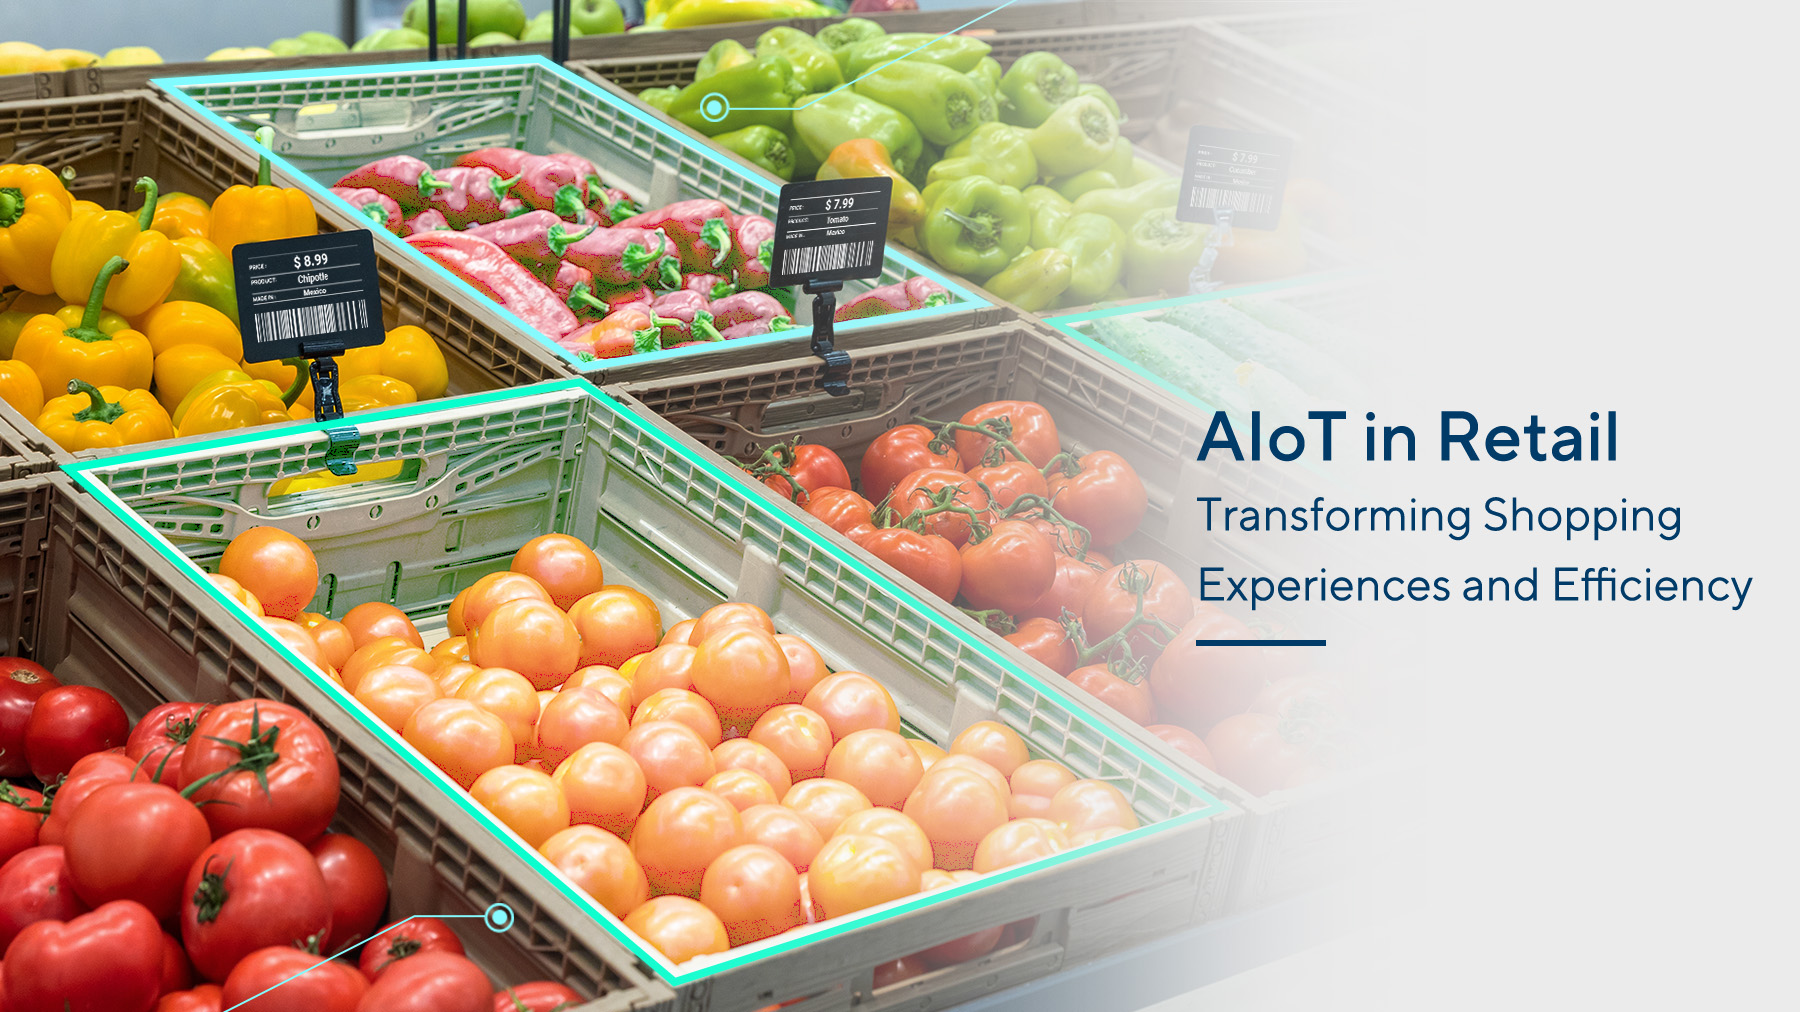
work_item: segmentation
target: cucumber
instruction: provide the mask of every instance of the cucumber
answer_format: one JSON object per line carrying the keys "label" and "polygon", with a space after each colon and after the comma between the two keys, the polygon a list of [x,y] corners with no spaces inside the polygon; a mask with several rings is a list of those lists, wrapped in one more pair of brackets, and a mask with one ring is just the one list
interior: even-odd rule
{"label": "cucumber", "polygon": [[1093,321],[1088,332],[1095,340],[1177,387],[1219,409],[1242,415],[1247,401],[1245,393],[1238,384],[1236,372],[1240,361],[1182,329],[1158,322],[1134,317],[1111,317]]}
{"label": "cucumber", "polygon": [[1276,371],[1316,396],[1353,397],[1359,385],[1347,369],[1331,356],[1308,346],[1295,337],[1269,327],[1221,301],[1214,300],[1186,305],[1169,311],[1162,318],[1163,322],[1194,334],[1240,361],[1253,361]]}

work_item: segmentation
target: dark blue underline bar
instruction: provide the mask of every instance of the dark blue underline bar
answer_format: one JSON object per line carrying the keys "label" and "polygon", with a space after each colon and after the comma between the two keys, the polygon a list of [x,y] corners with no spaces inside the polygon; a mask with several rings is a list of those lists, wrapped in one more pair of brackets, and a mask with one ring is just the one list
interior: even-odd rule
{"label": "dark blue underline bar", "polygon": [[1323,639],[1206,639],[1195,641],[1196,645],[1207,646],[1286,646],[1323,647],[1327,645],[1327,641]]}

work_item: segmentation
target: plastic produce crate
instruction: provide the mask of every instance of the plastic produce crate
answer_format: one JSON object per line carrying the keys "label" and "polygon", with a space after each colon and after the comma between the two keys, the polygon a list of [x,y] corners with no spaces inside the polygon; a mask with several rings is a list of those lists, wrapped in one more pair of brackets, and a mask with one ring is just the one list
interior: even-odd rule
{"label": "plastic produce crate", "polygon": [[238,618],[200,591],[191,579],[59,472],[0,483],[0,652],[32,658],[55,672],[64,683],[96,685],[115,695],[134,720],[162,701],[185,700],[221,702],[255,696],[293,703],[319,718],[340,763],[341,799],[334,830],[349,832],[374,848],[391,880],[390,920],[408,916],[479,915],[493,902],[508,903],[518,920],[507,932],[491,932],[477,919],[450,921],[471,955],[501,987],[533,979],[560,979],[596,1000],[582,1003],[580,1012],[620,1012],[667,1006],[669,989],[644,973],[618,948],[592,936],[579,912],[507,854],[483,845],[482,830],[354,722],[344,721],[324,695],[285,670],[285,661],[243,630]]}
{"label": "plastic produce crate", "polygon": [[[1221,905],[1238,821],[1231,806],[1190,783],[1140,745],[1086,718],[1064,691],[1005,665],[987,645],[774,507],[742,478],[662,433],[586,383],[569,379],[514,393],[472,396],[432,410],[393,410],[356,420],[354,461],[407,460],[399,478],[273,503],[264,496],[270,480],[321,468],[331,441],[323,427],[297,427],[252,438],[76,464],[69,470],[167,566],[180,570],[215,606],[232,608],[199,575],[237,531],[255,524],[279,524],[306,538],[320,560],[323,592],[313,605],[334,615],[367,600],[389,601],[413,615],[430,641],[454,595],[485,573],[506,569],[516,548],[540,532],[565,531],[595,544],[611,580],[639,588],[658,601],[668,623],[730,598],[766,607],[778,627],[817,643],[831,668],[867,671],[887,684],[912,730],[939,742],[978,719],[1001,719],[1025,737],[1037,754],[1057,757],[1081,775],[1107,778],[1130,796],[1145,826],[1121,837],[725,953],[676,968],[636,938],[327,678],[288,656],[279,677],[329,700],[334,719],[385,745],[383,761],[437,785],[436,803],[486,827],[479,849],[584,910],[592,920],[576,938],[590,948],[621,944],[676,990],[683,1008],[741,1012],[801,999],[806,1009],[837,1009],[902,991],[920,1008],[959,1001],[1127,946],[1209,916]],[[980,960],[873,992],[873,967],[954,937],[1034,916],[1032,936]],[[231,634],[265,651],[284,652],[259,625],[244,621]]]}
{"label": "plastic produce crate", "polygon": [[[257,159],[251,149],[226,142],[182,119],[165,100],[146,91],[0,105],[0,161],[34,162],[74,174],[67,186],[75,196],[94,200],[109,208],[135,209],[142,201],[133,191],[134,180],[146,174],[156,179],[162,192],[185,191],[210,201],[229,186],[254,181]],[[417,324],[433,336],[445,353],[452,395],[537,382],[557,375],[557,360],[535,343],[516,338],[487,299],[439,285],[402,252],[376,244],[384,327]],[[0,427],[24,434],[18,449],[60,460],[72,459],[10,406],[0,402]],[[338,231],[364,220],[341,202],[315,201],[322,232]],[[0,430],[0,447],[14,450],[13,440]],[[288,184],[277,172],[276,183]]]}
{"label": "plastic produce crate", "polygon": [[[1211,420],[1211,411],[1070,341],[1020,321],[956,336],[922,338],[858,360],[850,379],[851,395],[830,400],[811,391],[804,362],[788,361],[676,380],[637,382],[616,387],[618,397],[718,454],[748,459],[773,444],[798,437],[836,450],[855,478],[864,451],[876,435],[919,416],[945,420],[992,399],[1032,399],[1050,410],[1067,451],[1113,450],[1130,461],[1148,491],[1149,510],[1139,531],[1113,554],[1116,559],[1149,558],[1169,564],[1195,587],[1201,565],[1225,565],[1233,574],[1299,571],[1276,555],[1247,555],[1243,540],[1209,535],[1194,512],[1196,495],[1223,495],[1229,503],[1310,503],[1315,492],[1301,473],[1239,463],[1217,453],[1204,463],[1194,459]],[[996,634],[921,587],[913,592],[961,630],[1002,653],[1011,665],[1078,697],[1129,738],[1250,812],[1250,824],[1234,870],[1232,910],[1255,905],[1317,885],[1340,870],[1339,845],[1353,806],[1337,781],[1258,800],[1012,647]],[[917,586],[783,499],[765,491],[766,504],[909,589]],[[1320,614],[1308,614],[1305,635],[1325,636]]]}
{"label": "plastic produce crate", "polygon": [[[274,127],[277,158],[288,175],[300,178],[316,202],[351,209],[326,189],[345,172],[378,157],[408,153],[440,165],[467,151],[507,143],[540,153],[567,151],[592,159],[611,184],[625,189],[646,208],[690,198],[718,198],[737,212],[775,217],[779,185],[706,146],[692,144],[679,130],[643,108],[537,57],[333,71],[158,80],[200,123],[236,143],[247,143],[245,129],[266,124]],[[810,346],[810,299],[797,300],[795,328],[773,334],[585,363],[497,306],[518,333],[559,357],[565,374],[608,380],[693,371],[721,357],[739,361],[786,354]],[[953,297],[949,305],[836,325],[837,346],[851,351],[883,342],[894,329],[919,320],[945,330],[997,319],[1002,312],[890,246],[880,281],[847,283],[837,299],[840,305],[867,289],[922,274],[940,281]],[[384,229],[376,228],[378,247],[401,251],[423,272],[474,300],[482,296]],[[318,127],[297,126],[307,109],[326,122]],[[377,128],[351,125],[361,122],[382,124]]]}
{"label": "plastic produce crate", "polygon": [[38,100],[59,97],[66,93],[65,71],[58,71],[0,75],[0,102],[8,102],[28,100]]}

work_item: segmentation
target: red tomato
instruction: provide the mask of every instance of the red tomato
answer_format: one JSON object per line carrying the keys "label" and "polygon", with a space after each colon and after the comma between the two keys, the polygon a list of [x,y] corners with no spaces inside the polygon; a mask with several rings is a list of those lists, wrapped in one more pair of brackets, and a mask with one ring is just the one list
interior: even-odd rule
{"label": "red tomato", "polygon": [[865,452],[860,465],[861,493],[871,503],[880,504],[907,474],[923,468],[942,468],[961,469],[961,460],[952,440],[937,444],[935,432],[923,425],[907,424],[892,428],[875,439]]}
{"label": "red tomato", "polygon": [[[987,495],[961,471],[945,468],[924,468],[905,475],[894,488],[889,504],[903,522],[916,513],[921,513],[920,522],[922,532],[942,536],[959,548],[970,539],[973,520],[985,518],[990,510]],[[922,514],[927,509],[940,512]]]}
{"label": "red tomato", "polygon": [[172,787],[179,787],[181,768],[187,741],[192,735],[199,718],[207,708],[206,703],[172,702],[160,705],[151,710],[133,727],[125,744],[125,755],[142,766],[155,779]]}
{"label": "red tomato", "polygon": [[548,981],[538,981],[521,984],[493,994],[493,1012],[560,1012],[579,1003],[581,999],[577,993],[562,984]]}
{"label": "red tomato", "polygon": [[222,991],[219,986],[212,984],[201,984],[189,990],[178,991],[163,995],[154,1008],[153,1012],[222,1012]]}
{"label": "red tomato", "polygon": [[813,493],[826,488],[849,489],[851,481],[847,468],[835,452],[819,444],[799,443],[794,445],[780,444],[770,448],[760,461],[750,466],[752,475],[762,478],[764,484],[779,495],[804,507],[808,505]]}
{"label": "red tomato", "polygon": [[1166,650],[1157,658],[1148,680],[1155,700],[1166,719],[1203,734],[1223,718],[1247,710],[1267,684],[1276,667],[1267,651],[1251,647],[1197,645],[1197,639],[1248,639],[1256,636],[1247,626],[1211,604],[1202,604],[1191,620],[1182,624]]}
{"label": "red tomato", "polygon": [[1048,483],[1057,511],[1067,519],[1086,528],[1096,548],[1109,549],[1123,541],[1138,529],[1147,510],[1147,493],[1136,472],[1123,457],[1110,451],[1095,451],[1072,461],[1066,456],[1051,472]]}
{"label": "red tomato", "polygon": [[3,976],[7,1012],[149,1012],[157,1001],[162,974],[163,953],[159,927],[150,912],[132,901],[116,901],[65,922],[45,920],[26,926],[9,946]]}
{"label": "red tomato", "polygon": [[64,843],[68,824],[73,815],[88,798],[103,787],[132,780],[136,766],[121,753],[91,753],[77,761],[69,776],[56,790],[50,813],[39,830],[39,843],[58,845]]}
{"label": "red tomato", "polygon": [[1214,759],[1214,770],[1254,794],[1261,795],[1286,787],[1311,761],[1310,752],[1295,723],[1265,713],[1244,713],[1229,716],[1217,722],[1206,735],[1205,744]]}
{"label": "red tomato", "polygon": [[1051,589],[1057,572],[1056,553],[1050,541],[1025,520],[1004,520],[994,523],[986,539],[966,543],[961,550],[962,575],[961,592],[975,610],[997,609],[1010,615],[1035,602]]}
{"label": "red tomato", "polygon": [[419,954],[439,952],[461,956],[464,950],[459,938],[443,921],[426,917],[414,917],[388,925],[376,933],[362,950],[359,960],[359,969],[372,983],[379,981],[389,969],[404,960]]}
{"label": "red tomato", "polygon": [[996,466],[975,466],[967,471],[969,477],[982,485],[994,504],[1000,508],[1010,507],[1022,494],[1049,498],[1049,489],[1043,474],[1029,462],[1010,459]]}
{"label": "red tomato", "polygon": [[358,1012],[491,1012],[493,991],[491,981],[477,965],[461,955],[444,951],[429,951],[399,961],[374,981],[358,1006]]}
{"label": "red tomato", "polygon": [[31,713],[25,731],[25,751],[32,775],[42,782],[50,783],[59,775],[67,774],[77,759],[88,754],[122,746],[128,737],[130,725],[123,708],[108,692],[91,686],[60,686],[43,693]]}
{"label": "red tomato", "polygon": [[[44,813],[25,810],[45,807],[43,796],[39,792],[0,781],[0,866],[16,855],[38,844],[40,831],[45,819]],[[0,954],[5,950],[0,944]]]}
{"label": "red tomato", "polygon": [[270,946],[296,946],[317,949],[330,934],[332,902],[326,881],[311,853],[287,836],[265,829],[243,829],[227,834],[205,849],[193,863],[187,878],[181,913],[182,938],[196,969],[208,980],[223,981],[238,961],[254,951]]}
{"label": "red tomato", "polygon": [[1055,554],[1055,575],[1048,590],[1016,613],[1019,618],[1043,618],[1059,621],[1065,612],[1077,617],[1081,616],[1087,596],[1098,581],[1101,571],[1081,560],[1060,551]]}
{"label": "red tomato", "polygon": [[[1042,405],[1029,401],[991,401],[965,412],[959,421],[970,426],[984,425],[1012,442],[1036,468],[1043,469],[1062,451],[1054,419]],[[969,466],[994,465],[1017,456],[987,436],[967,431],[958,431],[955,436],[956,448],[963,463]]]}
{"label": "red tomato", "polygon": [[601,589],[604,585],[602,562],[592,549],[579,539],[569,535],[551,533],[533,538],[516,552],[511,563],[511,571],[528,575],[547,591],[556,607],[566,611],[582,598]]}
{"label": "red tomato", "polygon": [[221,1006],[241,1012],[357,1012],[359,1002],[368,989],[368,984],[361,974],[346,963],[331,961],[316,954],[285,946],[271,946],[251,952],[233,968],[221,991]]}
{"label": "red tomato", "polygon": [[1213,770],[1214,764],[1210,751],[1197,735],[1185,728],[1176,725],[1162,724],[1147,724],[1145,729],[1205,767]]}
{"label": "red tomato", "polygon": [[377,856],[368,846],[355,838],[344,834],[328,833],[313,841],[309,849],[326,883],[332,906],[331,932],[320,952],[333,956],[365,938],[376,926],[387,903],[389,892],[386,874]]}
{"label": "red tomato", "polygon": [[1028,656],[1059,674],[1067,675],[1076,667],[1077,659],[1074,647],[1067,637],[1067,632],[1059,622],[1049,618],[1037,617],[1026,619],[1018,625],[1017,630],[1003,638]]}
{"label": "red tomato", "polygon": [[1148,679],[1132,682],[1116,674],[1104,663],[1084,666],[1069,674],[1069,681],[1139,725],[1151,723],[1155,718],[1155,706]]}
{"label": "red tomato", "polygon": [[898,527],[877,530],[859,543],[869,553],[945,601],[954,600],[962,581],[962,562],[955,545],[946,538]]}
{"label": "red tomato", "polygon": [[829,487],[814,490],[805,505],[806,512],[839,533],[848,535],[851,530],[863,525],[872,525],[873,504],[861,495],[850,490],[847,484],[843,487]]}
{"label": "red tomato", "polygon": [[241,828],[272,828],[306,844],[322,834],[336,812],[339,792],[338,762],[323,732],[306,714],[289,704],[253,699],[217,705],[201,717],[183,760],[182,779],[187,796],[200,807],[216,837]]}
{"label": "red tomato", "polygon": [[[1114,566],[1099,577],[1083,604],[1082,622],[1090,646],[1096,645],[1125,627],[1133,619],[1141,595],[1144,616],[1157,618],[1171,627],[1180,628],[1192,617],[1193,604],[1186,586],[1174,571],[1153,561],[1133,560]],[[1152,657],[1171,641],[1153,625],[1140,624],[1126,637],[1135,658]]]}
{"label": "red tomato", "polygon": [[61,684],[50,671],[33,662],[20,657],[0,657],[0,778],[21,778],[30,773],[25,751],[25,732],[32,710],[41,696]]}
{"label": "red tomato", "polygon": [[96,907],[114,900],[129,899],[142,904],[160,921],[167,920],[180,909],[190,867],[213,840],[205,818],[194,805],[171,788],[157,782],[111,783],[92,794],[70,818],[66,832],[65,850],[72,881],[84,902]]}
{"label": "red tomato", "polygon": [[973,960],[985,955],[997,947],[1005,931],[1005,925],[999,925],[959,937],[924,950],[912,957],[920,960],[928,967],[943,967]]}
{"label": "red tomato", "polygon": [[187,989],[193,984],[193,976],[192,967],[179,940],[165,931],[161,936],[163,951],[162,975],[159,987],[159,995],[165,995]]}
{"label": "red tomato", "polygon": [[878,990],[928,972],[931,968],[921,957],[915,954],[877,965],[874,970],[873,987]]}
{"label": "red tomato", "polygon": [[250,528],[232,539],[219,560],[218,573],[235,580],[258,599],[267,615],[292,620],[304,609],[316,592],[319,580],[318,562],[309,548],[302,540],[279,528],[259,526]]}
{"label": "red tomato", "polygon": [[40,846],[30,848],[15,855],[0,867],[0,953],[4,951],[27,925],[43,920],[66,921],[85,913],[91,908],[78,897],[68,871],[64,849],[58,846]]}

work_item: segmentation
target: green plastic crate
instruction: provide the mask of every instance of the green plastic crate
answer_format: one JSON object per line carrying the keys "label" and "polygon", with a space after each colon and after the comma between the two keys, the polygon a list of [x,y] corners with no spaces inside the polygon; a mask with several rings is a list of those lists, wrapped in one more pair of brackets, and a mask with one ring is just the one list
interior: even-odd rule
{"label": "green plastic crate", "polygon": [[[775,220],[779,185],[706,146],[696,144],[656,116],[538,57],[522,57],[296,72],[165,79],[155,81],[201,124],[247,145],[246,131],[265,124],[274,128],[276,161],[320,202],[350,207],[327,188],[347,171],[376,158],[407,153],[439,165],[464,152],[497,145],[515,145],[538,153],[573,152],[594,161],[610,184],[622,187],[647,208],[689,198],[717,198],[739,213],[756,213]],[[798,300],[795,328],[780,333],[585,363],[504,310],[495,310],[563,360],[568,373],[598,380],[692,372],[722,362],[754,361],[786,349],[808,347],[811,332],[810,299]],[[839,297],[840,304],[872,287],[923,274],[944,285],[953,298],[948,305],[836,325],[837,345],[848,350],[879,344],[895,330],[917,325],[944,331],[999,317],[999,310],[890,245],[880,281],[849,283]],[[461,294],[476,295],[473,289],[381,227],[375,229],[378,246],[403,248],[422,270]]]}
{"label": "green plastic crate", "polygon": [[[585,382],[561,380],[516,391],[364,415],[351,427],[305,426],[68,466],[76,480],[213,600],[244,620],[236,634],[287,657],[281,675],[331,699],[329,718],[383,741],[397,761],[441,790],[441,798],[492,834],[488,846],[524,864],[591,917],[594,940],[626,947],[692,1007],[742,1012],[796,999],[804,1010],[844,1008],[872,997],[874,966],[971,932],[1035,917],[1031,937],[983,959],[892,986],[946,1005],[1152,938],[1211,915],[1223,902],[1238,829],[1237,809],[1192,784],[1144,747],[1088,718],[1063,691],[1009,666],[978,638],[934,615],[932,607],[818,535],[796,526],[746,479],[665,437]],[[432,638],[453,596],[482,575],[507,568],[512,553],[533,535],[561,530],[594,543],[612,580],[638,587],[658,601],[667,623],[727,599],[748,600],[768,609],[778,627],[816,643],[832,668],[870,672],[890,687],[911,730],[942,743],[976,719],[1000,719],[1023,735],[1038,755],[1057,758],[1081,775],[1105,778],[1127,792],[1145,826],[1113,840],[731,951],[702,964],[672,965],[629,933],[328,678],[311,671],[201,576],[235,532],[269,522],[305,537],[319,558],[322,583],[313,607],[333,615],[371,599],[393,603],[415,617]],[[395,480],[267,500],[270,482],[323,467],[335,437],[358,464],[397,459],[407,462]]]}

